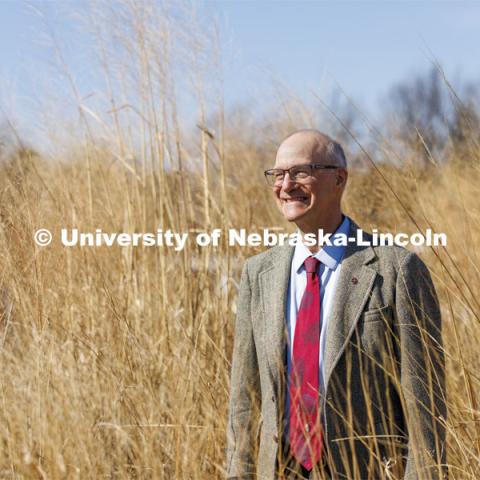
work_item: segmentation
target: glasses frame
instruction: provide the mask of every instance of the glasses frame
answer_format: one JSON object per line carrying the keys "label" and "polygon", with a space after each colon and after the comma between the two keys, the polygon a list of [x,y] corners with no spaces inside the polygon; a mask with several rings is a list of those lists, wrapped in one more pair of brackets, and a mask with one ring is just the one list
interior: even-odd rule
{"label": "glasses frame", "polygon": [[309,178],[313,176],[313,170],[335,170],[343,167],[330,165],[316,164],[303,164],[301,165],[296,165],[287,169],[274,168],[265,170],[264,174],[267,184],[272,187],[276,187],[276,182],[270,183],[269,176],[273,179],[272,172],[283,172],[283,178],[281,183],[283,183],[286,173],[288,173],[292,181],[298,183],[303,183],[291,175],[291,170],[306,167],[310,167],[310,173]]}

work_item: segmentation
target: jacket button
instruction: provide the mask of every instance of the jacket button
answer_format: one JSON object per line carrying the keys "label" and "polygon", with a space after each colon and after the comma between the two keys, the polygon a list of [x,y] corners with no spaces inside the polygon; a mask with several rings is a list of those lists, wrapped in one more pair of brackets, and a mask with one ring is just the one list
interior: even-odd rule
{"label": "jacket button", "polygon": [[273,395],[271,398],[272,402],[275,402],[275,398]]}
{"label": "jacket button", "polygon": [[277,435],[273,435],[273,439],[275,443],[278,443],[278,439]]}

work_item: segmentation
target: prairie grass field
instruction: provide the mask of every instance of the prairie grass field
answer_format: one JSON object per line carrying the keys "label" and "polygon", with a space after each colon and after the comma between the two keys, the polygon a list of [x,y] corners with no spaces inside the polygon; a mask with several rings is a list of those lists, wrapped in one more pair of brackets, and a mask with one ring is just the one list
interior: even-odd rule
{"label": "prairie grass field", "polygon": [[[449,414],[446,422],[450,479],[480,479],[480,256],[477,246],[480,242],[480,149],[477,125],[467,121],[461,137],[427,150],[410,138],[376,135],[374,141],[285,92],[280,106],[262,115],[250,114],[248,108],[230,111],[222,103],[222,82],[218,80],[215,30],[199,30],[190,6],[178,7],[167,4],[123,2],[114,7],[93,3],[84,20],[91,33],[105,89],[91,102],[80,95],[67,67],[68,59],[59,63],[75,113],[74,120],[58,120],[47,153],[38,151],[25,138],[16,137],[14,125],[5,123],[12,140],[0,146],[0,406],[0,479],[134,478],[159,479],[211,479],[224,477],[229,380],[238,285],[244,260],[264,249],[226,245],[225,236],[229,228],[260,232],[266,227],[293,231],[277,210],[262,172],[274,163],[276,148],[284,136],[298,128],[320,128],[346,142],[347,159],[352,161],[343,211],[367,231],[414,232],[431,228],[448,236],[447,247],[417,249],[431,272],[441,302]],[[220,246],[200,247],[189,241],[181,252],[168,247],[64,247],[60,241],[61,228],[109,232],[190,232],[222,230]],[[36,246],[32,235],[40,228],[47,228],[55,235],[49,247]],[[453,108],[464,105],[453,97]],[[45,123],[50,114],[45,105]]]}

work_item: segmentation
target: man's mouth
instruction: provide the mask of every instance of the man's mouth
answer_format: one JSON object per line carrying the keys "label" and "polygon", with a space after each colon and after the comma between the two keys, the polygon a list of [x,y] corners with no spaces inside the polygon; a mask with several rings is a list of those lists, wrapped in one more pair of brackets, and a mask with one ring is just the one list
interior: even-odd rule
{"label": "man's mouth", "polygon": [[308,201],[308,197],[304,196],[296,196],[298,197],[285,198],[281,199],[286,203],[290,203],[297,202],[307,203]]}

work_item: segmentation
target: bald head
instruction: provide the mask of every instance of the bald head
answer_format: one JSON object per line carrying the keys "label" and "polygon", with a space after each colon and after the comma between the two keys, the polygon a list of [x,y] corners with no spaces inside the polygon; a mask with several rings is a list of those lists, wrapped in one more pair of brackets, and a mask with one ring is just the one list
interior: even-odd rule
{"label": "bald head", "polygon": [[277,156],[280,155],[283,157],[296,156],[300,156],[304,158],[310,158],[312,163],[318,163],[337,166],[343,168],[347,168],[347,163],[343,149],[340,144],[332,139],[327,135],[319,131],[311,129],[304,129],[295,132],[287,136],[282,142],[278,150]]}

